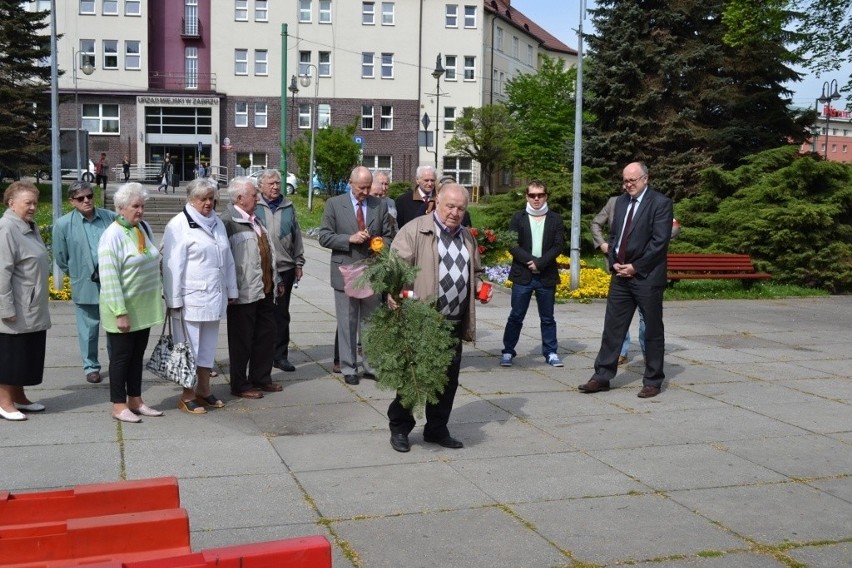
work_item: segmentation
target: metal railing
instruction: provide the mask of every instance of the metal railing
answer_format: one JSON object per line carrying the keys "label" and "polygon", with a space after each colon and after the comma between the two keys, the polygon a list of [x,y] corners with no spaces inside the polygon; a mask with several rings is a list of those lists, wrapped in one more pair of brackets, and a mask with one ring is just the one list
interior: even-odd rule
{"label": "metal railing", "polygon": [[149,73],[149,90],[156,90],[170,91],[179,90],[190,90],[196,92],[212,92],[216,90],[216,73],[188,73],[171,72],[153,71]]}
{"label": "metal railing", "polygon": [[198,17],[188,19],[184,17],[181,23],[181,36],[187,38],[197,38],[201,36],[201,29],[202,31],[201,21]]}

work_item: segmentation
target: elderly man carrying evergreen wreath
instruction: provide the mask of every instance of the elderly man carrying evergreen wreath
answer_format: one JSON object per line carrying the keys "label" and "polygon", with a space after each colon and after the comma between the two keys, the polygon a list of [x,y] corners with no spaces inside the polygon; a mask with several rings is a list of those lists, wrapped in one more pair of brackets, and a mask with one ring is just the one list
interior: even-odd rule
{"label": "elderly man carrying evergreen wreath", "polygon": [[[475,337],[475,296],[482,286],[481,276],[483,272],[475,240],[461,223],[467,208],[469,197],[466,188],[457,184],[451,184],[442,188],[437,198],[435,212],[412,220],[400,229],[392,244],[392,248],[407,263],[421,268],[414,281],[413,290],[418,297],[425,299],[435,298],[435,307],[453,326],[453,335],[458,338],[452,360],[447,370],[448,382],[437,404],[426,404],[426,420],[423,433],[424,441],[453,449],[463,448],[463,443],[450,435],[447,425],[458,385],[463,340],[473,341]],[[416,424],[411,411],[403,407],[398,394],[388,409],[391,447],[398,452],[408,452],[410,448],[408,435]],[[388,298],[388,306],[396,308],[394,298]],[[490,289],[484,304],[491,300],[492,294]]]}

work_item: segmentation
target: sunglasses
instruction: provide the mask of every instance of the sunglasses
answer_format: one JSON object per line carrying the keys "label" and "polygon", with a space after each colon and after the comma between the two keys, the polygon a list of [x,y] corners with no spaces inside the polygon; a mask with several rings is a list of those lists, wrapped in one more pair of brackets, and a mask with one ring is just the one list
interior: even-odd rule
{"label": "sunglasses", "polygon": [[90,201],[93,200],[93,194],[87,194],[87,195],[72,197],[71,199],[78,202]]}
{"label": "sunglasses", "polygon": [[545,193],[527,193],[527,197],[533,199],[542,199],[546,197],[548,195]]}

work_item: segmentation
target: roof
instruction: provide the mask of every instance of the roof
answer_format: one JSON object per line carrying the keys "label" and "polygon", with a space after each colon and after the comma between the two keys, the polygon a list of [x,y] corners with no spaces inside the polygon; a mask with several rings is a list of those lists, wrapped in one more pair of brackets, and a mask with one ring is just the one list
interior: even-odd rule
{"label": "roof", "polygon": [[496,15],[500,19],[521,30],[538,40],[541,48],[552,51],[577,56],[578,52],[562,42],[524,14],[511,6],[511,0],[484,0],[484,6],[486,11]]}

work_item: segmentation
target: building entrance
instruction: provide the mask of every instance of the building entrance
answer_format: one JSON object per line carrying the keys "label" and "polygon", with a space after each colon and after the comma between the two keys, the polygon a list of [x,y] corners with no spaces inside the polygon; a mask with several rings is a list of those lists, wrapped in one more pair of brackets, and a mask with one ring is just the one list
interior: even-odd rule
{"label": "building entrance", "polygon": [[[146,162],[156,164],[162,164],[167,152],[170,156],[170,160],[173,165],[175,174],[177,175],[180,183],[188,182],[196,177],[196,171],[199,157],[197,154],[198,149],[197,145],[148,145]],[[205,163],[209,168],[210,162],[209,158],[211,149],[209,145],[202,145],[201,162]]]}

